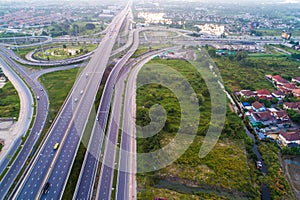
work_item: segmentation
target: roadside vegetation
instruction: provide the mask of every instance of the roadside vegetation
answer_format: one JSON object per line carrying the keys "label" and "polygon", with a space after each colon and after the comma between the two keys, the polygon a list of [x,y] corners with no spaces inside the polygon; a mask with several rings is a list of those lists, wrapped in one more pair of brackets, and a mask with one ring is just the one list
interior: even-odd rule
{"label": "roadside vegetation", "polygon": [[281,167],[279,159],[280,153],[280,149],[275,143],[267,142],[259,142],[258,146],[264,162],[268,169],[268,175],[261,181],[263,182],[269,186],[271,195],[273,200],[288,199],[293,199],[292,195],[291,194],[291,190],[289,184],[284,175],[284,173]]}
{"label": "roadside vegetation", "polygon": [[99,23],[99,19],[90,19],[89,21],[85,21],[81,20],[82,21],[76,21],[76,22],[72,20],[71,21],[67,21],[67,20],[62,23],[53,23],[42,32],[42,35],[46,36],[51,34],[52,37],[56,37],[64,35],[70,35],[77,36],[93,34],[98,33],[102,31],[107,27],[107,23],[111,22],[109,21],[111,20],[104,20]]}
{"label": "roadside vegetation", "polygon": [[268,81],[265,77],[265,75],[276,75],[280,74],[284,78],[290,81],[292,77],[300,76],[299,62],[289,58],[281,57],[276,57],[276,53],[274,57],[264,57],[266,56],[255,57],[246,53],[242,52],[239,53],[234,57],[219,56],[215,54],[215,49],[208,47],[208,52],[215,62],[220,71],[226,86],[232,91],[237,91],[243,89],[256,90],[263,89],[267,89],[272,92],[274,88],[271,82]]}
{"label": "roadside vegetation", "polygon": [[[198,73],[187,61],[179,60],[166,60],[154,59],[144,66],[140,73],[144,74],[141,78],[157,79],[159,75],[153,71],[152,66],[156,64],[163,64],[173,68],[185,77],[189,82],[196,93],[199,100],[200,108],[200,125],[198,129],[197,134],[192,144],[184,154],[177,160],[168,166],[160,170],[137,175],[138,189],[138,199],[152,199],[155,197],[164,197],[170,199],[201,199],[205,198],[214,199],[258,199],[259,193],[258,178],[259,174],[255,168],[253,159],[254,155],[252,151],[252,141],[244,132],[242,121],[237,115],[228,109],[224,128],[220,140],[213,150],[204,158],[200,159],[198,156],[200,148],[210,122],[211,107],[210,96],[204,81]],[[167,117],[166,122],[162,130],[154,136],[137,140],[137,151],[145,153],[150,152],[163,147],[171,141],[175,136],[180,124],[181,112],[178,100],[170,90],[159,84],[150,84],[138,88],[137,93],[137,124],[144,126],[150,122],[149,114],[149,110],[153,105],[158,104],[162,105],[167,113]],[[168,73],[168,70],[162,69],[158,74]]]}
{"label": "roadside vegetation", "polygon": [[65,44],[51,48],[43,50],[45,51],[40,51],[34,54],[33,56],[35,59],[48,60],[60,60],[77,57],[88,53],[95,49],[97,46],[97,44],[79,44],[75,45],[75,43],[71,43],[73,44]]}
{"label": "roadside vegetation", "polygon": [[47,74],[44,75],[39,78],[40,81],[44,86],[47,91],[49,98],[50,107],[49,108],[49,115],[51,120],[55,120],[54,119],[60,109],[75,81],[77,77],[79,68],[75,68],[68,70],[55,72]]}
{"label": "roadside vegetation", "polygon": [[136,58],[150,51],[156,50],[168,47],[169,46],[171,45],[165,44],[163,45],[147,46],[143,46],[138,48],[133,55],[132,58]]}
{"label": "roadside vegetation", "polygon": [[20,102],[18,94],[11,82],[7,82],[4,87],[0,89],[0,118],[14,118],[18,119],[19,115],[20,107]]}
{"label": "roadside vegetation", "polygon": [[27,54],[37,49],[42,49],[43,47],[44,51],[37,52],[32,56],[36,59],[51,60],[62,60],[64,59],[77,57],[83,55],[92,51],[97,47],[97,44],[81,43],[71,42],[73,43],[57,44],[49,44],[41,46],[28,47],[24,48],[14,48],[13,50],[20,58],[25,59]]}
{"label": "roadside vegetation", "polygon": [[[262,89],[267,89],[271,91],[275,90],[273,86],[264,76],[268,74],[273,75],[279,75],[290,81],[293,77],[300,76],[299,66],[299,62],[292,59],[286,58],[262,57],[257,58],[249,56],[243,52],[236,55],[236,57],[223,57],[213,54],[212,48],[208,48],[209,53],[217,65],[221,73],[226,86],[232,91],[237,91],[243,89],[257,90]],[[264,162],[268,169],[268,174],[264,177],[260,177],[260,181],[268,185],[269,186],[272,199],[292,199],[290,187],[280,166],[280,161],[281,151],[277,144],[269,142],[258,142],[258,147]],[[296,152],[285,152],[293,154]],[[298,116],[293,116],[298,119]]]}

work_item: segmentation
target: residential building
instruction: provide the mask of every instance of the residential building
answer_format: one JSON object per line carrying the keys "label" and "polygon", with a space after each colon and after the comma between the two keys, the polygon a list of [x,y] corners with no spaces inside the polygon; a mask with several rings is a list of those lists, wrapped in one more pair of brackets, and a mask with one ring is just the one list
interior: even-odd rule
{"label": "residential building", "polygon": [[293,91],[292,89],[293,96],[299,98],[300,98],[300,89],[294,89]]}
{"label": "residential building", "polygon": [[266,99],[271,100],[272,99],[272,95],[271,94],[268,90],[264,89],[260,90],[257,90],[257,97],[261,99]]}
{"label": "residential building", "polygon": [[285,110],[280,110],[272,112],[272,115],[276,118],[277,122],[276,123],[278,127],[290,126],[292,123],[292,121]]}
{"label": "residential building", "polygon": [[275,91],[273,91],[272,94],[273,97],[279,99],[277,100],[281,100],[284,99],[286,95],[284,95],[286,94],[281,91],[277,90]]}
{"label": "residential building", "polygon": [[283,144],[288,145],[290,143],[295,143],[300,144],[300,134],[299,130],[295,130],[291,131],[281,130],[279,136],[280,139],[282,140]]}
{"label": "residential building", "polygon": [[247,98],[256,97],[256,93],[252,91],[248,90],[241,90],[239,93],[241,97]]}
{"label": "residential building", "polygon": [[296,86],[292,84],[288,83],[286,84],[285,84],[278,86],[278,89],[282,92],[286,94],[288,94],[292,93],[293,90],[296,89]]}
{"label": "residential building", "polygon": [[266,111],[266,109],[264,105],[257,101],[256,100],[253,104],[252,102],[252,108],[254,112],[261,112]]}
{"label": "residential building", "polygon": [[274,84],[278,85],[282,85],[290,83],[285,79],[283,78],[279,75],[275,75],[277,76],[272,76],[272,80]]}
{"label": "residential building", "polygon": [[292,82],[300,84],[300,77],[294,77],[296,78],[292,78]]}
{"label": "residential building", "polygon": [[300,108],[300,102],[285,102],[284,101],[283,106],[284,109],[299,110]]}
{"label": "residential building", "polygon": [[260,112],[251,112],[251,117],[253,120],[254,124],[260,124],[266,126],[273,125],[271,124],[276,124],[276,118],[272,115],[271,111],[267,110],[266,111]]}

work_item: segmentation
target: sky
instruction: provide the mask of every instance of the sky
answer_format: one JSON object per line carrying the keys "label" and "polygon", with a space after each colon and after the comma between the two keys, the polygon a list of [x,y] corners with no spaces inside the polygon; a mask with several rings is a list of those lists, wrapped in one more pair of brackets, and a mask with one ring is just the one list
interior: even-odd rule
{"label": "sky", "polygon": [[[260,3],[267,4],[277,4],[281,3],[286,4],[300,4],[300,0],[182,0],[182,2],[187,2],[185,1],[192,2],[214,2],[227,3],[231,3],[231,2],[236,4],[239,3],[243,4],[244,3],[257,3],[262,4]],[[41,2],[45,3],[47,2],[51,3],[60,2],[73,2],[74,4],[74,0],[0,0],[0,3],[8,3],[21,2],[26,3],[26,2],[30,3],[37,2]],[[95,2],[99,3],[104,2],[115,2],[116,0],[75,0],[77,3],[78,1],[85,2]],[[147,3],[147,1],[154,2],[152,1],[159,2],[163,2],[166,0],[145,0]],[[117,0],[119,1],[128,1],[126,0]],[[136,0],[134,1],[138,1],[140,0]],[[166,1],[170,1],[172,0],[168,0]]]}

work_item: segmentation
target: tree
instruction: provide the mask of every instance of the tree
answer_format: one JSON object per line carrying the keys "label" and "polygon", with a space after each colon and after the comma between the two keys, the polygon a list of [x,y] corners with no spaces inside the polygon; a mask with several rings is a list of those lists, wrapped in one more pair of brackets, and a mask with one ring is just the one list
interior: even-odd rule
{"label": "tree", "polygon": [[64,49],[68,47],[67,46],[66,44],[63,44],[63,47]]}
{"label": "tree", "polygon": [[91,23],[87,23],[85,26],[86,29],[89,30],[93,30],[97,27],[95,25]]}
{"label": "tree", "polygon": [[298,123],[300,123],[300,115],[297,111],[293,110],[287,110],[287,113],[292,120]]}

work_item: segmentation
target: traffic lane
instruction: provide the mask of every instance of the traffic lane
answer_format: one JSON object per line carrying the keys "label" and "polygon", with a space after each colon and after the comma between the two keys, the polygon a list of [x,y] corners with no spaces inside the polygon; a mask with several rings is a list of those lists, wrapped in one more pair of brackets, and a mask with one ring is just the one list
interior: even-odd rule
{"label": "traffic lane", "polygon": [[[66,104],[66,111],[64,110],[62,115],[55,125],[53,127],[53,132],[54,134],[49,135],[49,138],[47,138],[42,150],[33,166],[30,174],[28,178],[25,182],[24,186],[21,190],[18,196],[20,197],[24,197],[23,194],[27,194],[26,190],[33,190],[34,187],[36,192],[38,187],[37,183],[41,184],[43,180],[41,178],[46,172],[48,169],[50,165],[50,161],[53,157],[54,156],[53,151],[53,147],[55,143],[59,142],[62,138],[64,134],[64,131],[68,125],[74,112],[70,111],[72,106],[69,102],[69,104]],[[38,178],[35,181],[34,178]],[[37,175],[37,171],[39,172]],[[29,198],[31,197],[30,195]]]}
{"label": "traffic lane", "polygon": [[102,164],[103,170],[101,170],[100,179],[100,187],[98,191],[98,195],[99,199],[104,199],[102,198],[110,199],[112,185],[113,179],[113,174],[115,163],[116,152],[118,135],[119,131],[119,127],[121,114],[122,104],[122,92],[124,88],[122,87],[117,83],[116,86],[115,97],[114,97],[112,114],[109,125],[108,132],[108,137],[106,143],[105,151],[104,160]]}
{"label": "traffic lane", "polygon": [[[122,132],[121,148],[120,155],[119,167],[118,172],[117,191],[117,200],[122,200],[122,199],[126,200],[128,196],[128,191],[126,186],[128,181],[128,162],[129,158],[128,154],[129,150],[128,145],[129,137],[128,139],[128,134],[124,132],[124,129]],[[125,116],[124,116],[125,118],[127,117]]]}
{"label": "traffic lane", "polygon": [[[46,120],[47,115],[48,111],[48,97],[46,94],[45,97],[42,101],[38,101],[37,103],[37,107],[38,111],[35,120],[33,127],[20,153],[4,177],[1,182],[1,186],[0,195],[2,197],[4,197],[14,180],[14,179],[20,171],[25,163],[26,160],[35,143],[35,142],[38,138],[40,132],[41,132]],[[28,82],[36,95],[38,92],[35,87],[36,82],[35,84],[31,81],[32,82]],[[15,67],[15,65],[11,65],[13,66]],[[15,68],[16,69],[18,70],[18,68]],[[25,79],[27,78],[26,76]]]}
{"label": "traffic lane", "polygon": [[[43,198],[47,198],[49,196],[55,199],[59,199],[62,193],[61,191],[64,187],[65,182],[67,181],[68,171],[70,171],[72,163],[75,157],[71,155],[76,155],[77,149],[80,142],[81,136],[85,126],[85,120],[89,114],[89,106],[93,100],[88,101],[88,100],[82,101],[88,105],[81,104],[79,110],[81,110],[80,115],[76,115],[71,127],[70,132],[67,137],[64,143],[59,147],[63,149],[62,150],[59,155],[57,160],[55,163],[50,175],[49,180],[50,183],[54,182],[56,178],[58,178],[58,182],[52,186],[49,190],[49,195],[44,195]],[[62,165],[63,162],[63,167]]]}
{"label": "traffic lane", "polygon": [[[90,111],[90,105],[92,105],[94,101],[94,95],[92,95],[96,93],[98,87],[93,85],[87,92],[87,97],[91,97],[92,98],[81,99],[82,103],[79,105],[80,115],[76,115],[74,120],[74,124],[71,128],[70,134],[67,135],[67,137],[66,141],[72,141],[74,145],[68,147],[66,143],[62,144],[61,145],[62,151],[59,156],[57,161],[60,161],[64,156],[76,155],[77,149],[79,146],[80,139],[82,134]],[[49,195],[56,198],[60,198],[60,195],[63,193],[59,191],[63,189],[65,184],[67,180],[68,173],[70,172],[72,163],[76,156],[72,156],[72,160],[65,160],[65,165],[63,169],[60,169],[60,172],[64,174],[66,176],[65,180],[64,178],[60,180],[59,181],[54,188],[50,188],[56,193],[54,194],[51,192]],[[52,170],[49,179],[50,181],[57,167],[61,167],[56,162],[54,165],[53,172]],[[71,154],[67,155],[66,155],[64,151],[66,149],[71,149]],[[79,139],[74,139],[74,134],[75,132],[79,134],[76,135]],[[93,78],[98,80],[99,84],[97,85],[99,86],[100,82],[101,81],[97,79],[97,76],[93,76]],[[80,85],[77,86],[80,87]],[[75,127],[76,131],[74,129]]]}
{"label": "traffic lane", "polygon": [[[96,119],[96,122],[93,129],[94,130],[99,132],[99,134],[92,134],[91,142],[92,141],[99,141],[99,144],[94,142],[90,143],[90,147],[87,153],[84,165],[82,166],[85,166],[82,171],[82,175],[81,177],[82,181],[79,181],[76,192],[74,196],[74,199],[89,199],[91,194],[95,177],[95,173],[91,173],[91,172],[95,172],[97,168],[98,158],[100,158],[100,154],[102,147],[104,135],[104,131],[103,126],[104,120],[108,113],[99,113]],[[102,125],[100,125],[99,119],[101,119]]]}
{"label": "traffic lane", "polygon": [[92,101],[92,103],[93,103],[93,102]]}
{"label": "traffic lane", "polygon": [[51,185],[47,194],[43,194],[40,199],[59,199],[62,194],[63,184],[67,181],[68,177],[67,177],[70,166],[70,164],[73,160],[75,158],[71,155],[76,155],[77,145],[80,139],[80,138],[75,125],[73,125],[69,134],[70,136],[69,138],[64,144],[65,147],[60,154],[58,159],[54,166],[48,181]]}
{"label": "traffic lane", "polygon": [[[107,102],[108,99],[111,99],[106,97],[111,95],[106,95],[106,91],[105,93],[108,84],[106,84],[105,87],[103,95],[104,96],[107,98],[102,98],[101,100],[100,107],[98,113],[104,113],[108,114],[109,106],[107,103],[104,103],[102,102],[105,101]],[[107,117],[103,117],[105,118],[98,118],[100,121],[101,119],[100,124],[104,124],[104,121],[108,120],[107,119]],[[88,185],[89,188],[93,181],[94,181],[92,177],[90,180],[89,178],[89,183],[86,183],[86,179],[85,181],[86,185]],[[81,184],[82,179],[82,175],[80,175],[79,182],[79,184],[77,184],[77,189],[78,187],[78,185]],[[83,169],[81,173],[81,174],[84,173],[85,169],[85,164],[84,164]],[[85,157],[85,159],[84,163],[89,163],[91,163],[85,160],[89,158],[87,157]],[[107,41],[108,39],[106,36],[103,40],[103,42]],[[98,163],[96,161],[96,165],[95,163],[92,164],[97,166]],[[91,144],[90,142],[88,150],[89,151]],[[92,137],[93,139],[94,132],[92,133]],[[91,140],[91,142],[92,142],[96,140]],[[106,122],[105,121],[105,126],[106,126]],[[117,19],[116,17],[115,19]]]}

